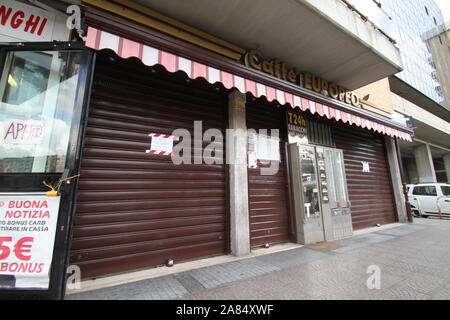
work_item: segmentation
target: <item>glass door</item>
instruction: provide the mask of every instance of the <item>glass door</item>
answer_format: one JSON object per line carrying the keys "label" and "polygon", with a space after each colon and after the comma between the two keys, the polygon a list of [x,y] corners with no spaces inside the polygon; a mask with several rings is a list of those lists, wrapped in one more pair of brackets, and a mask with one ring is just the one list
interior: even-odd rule
{"label": "glass door", "polygon": [[345,170],[342,150],[331,148],[321,148],[317,148],[318,159],[322,159],[323,163],[323,169],[320,164],[320,169],[324,171],[321,174],[321,195],[323,211],[324,228],[326,240],[336,240],[341,239],[352,234],[352,223],[350,213],[350,209],[346,184]]}
{"label": "glass door", "polygon": [[[0,202],[6,203],[20,198],[31,203],[42,203],[52,213],[40,219],[40,225],[46,225],[42,230],[30,228],[22,230],[10,229],[0,230],[0,236],[7,237],[14,244],[23,236],[20,232],[33,239],[28,252],[29,263],[41,264],[43,270],[42,274],[27,275],[27,268],[9,269],[1,274],[8,283],[0,291],[0,298],[15,295],[24,298],[55,299],[64,296],[70,231],[72,223],[76,181],[61,184],[58,196],[46,194],[49,188],[42,183],[53,184],[63,177],[67,177],[78,173],[80,153],[93,64],[93,52],[85,48],[83,43],[73,42],[56,42],[52,43],[37,43],[9,44],[0,48],[0,121]],[[23,225],[28,225],[28,216],[23,214],[10,219]],[[16,263],[14,254],[1,258],[3,264]]]}
{"label": "glass door", "polygon": [[303,193],[304,214],[306,220],[316,219],[320,219],[321,215],[320,201],[319,190],[319,181],[317,172],[316,155],[315,148],[311,146],[300,146],[299,150],[301,170],[301,181]]}
{"label": "glass door", "polygon": [[324,178],[327,182],[327,189],[323,190],[324,195],[323,200],[324,203],[329,203],[331,208],[335,208],[339,207],[338,200],[338,196],[339,192],[337,186],[337,177],[335,173],[335,169],[334,158],[335,154],[333,149],[327,148],[323,150],[323,157],[325,172]]}
{"label": "glass door", "polygon": [[0,84],[0,174],[62,173],[64,169],[75,101],[80,65],[81,51],[11,51],[7,53]]}
{"label": "glass door", "polygon": [[289,145],[289,156],[291,176],[291,187],[295,214],[296,236],[298,243],[309,244],[326,241],[338,240],[351,235],[353,231],[348,199],[345,177],[345,171],[342,151],[337,149],[317,146],[303,145],[295,143]]}
{"label": "glass door", "polygon": [[291,175],[291,188],[295,213],[296,235],[297,242],[304,244],[310,244],[324,241],[324,232],[322,220],[322,211],[320,191],[320,180],[317,165],[316,150],[314,146],[310,146],[294,143],[289,145]]}

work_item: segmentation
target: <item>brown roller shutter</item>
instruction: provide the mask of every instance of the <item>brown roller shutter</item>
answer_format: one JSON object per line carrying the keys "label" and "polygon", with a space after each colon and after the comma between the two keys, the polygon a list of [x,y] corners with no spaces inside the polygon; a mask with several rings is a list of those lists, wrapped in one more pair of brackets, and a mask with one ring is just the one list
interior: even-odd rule
{"label": "brown roller shutter", "polygon": [[[386,153],[384,139],[383,135],[374,133],[370,131],[351,126],[338,125],[333,128],[333,135],[337,149],[343,149],[347,183],[352,213],[353,229],[359,229],[374,226],[377,224],[384,224],[396,222],[396,213],[392,187]],[[362,160],[368,162],[370,167],[370,173],[363,172]]]}
{"label": "brown roller shutter", "polygon": [[224,165],[188,164],[175,166],[170,157],[146,154],[145,150],[150,149],[150,132],[170,134],[177,128],[189,129],[193,138],[194,120],[203,120],[203,132],[209,128],[225,130],[227,103],[227,92],[217,90],[202,80],[187,82],[182,74],[171,74],[157,67],[153,70],[136,61],[117,58],[113,61],[109,53],[100,52],[98,56],[82,160],[71,254],[71,261],[81,267],[83,279],[166,264],[167,259],[178,261],[226,253],[227,233],[226,174]]}
{"label": "brown roller shutter", "polygon": [[277,108],[275,104],[270,104],[261,99],[254,101],[249,97],[247,105],[247,128],[256,130],[263,129],[280,129],[280,145],[281,161],[278,174],[271,176],[267,176],[261,175],[261,169],[248,169],[250,230],[251,247],[255,247],[263,245],[267,243],[272,244],[289,242],[288,213],[288,185],[286,173],[286,163],[285,144],[286,140],[285,125],[285,112],[284,108]]}

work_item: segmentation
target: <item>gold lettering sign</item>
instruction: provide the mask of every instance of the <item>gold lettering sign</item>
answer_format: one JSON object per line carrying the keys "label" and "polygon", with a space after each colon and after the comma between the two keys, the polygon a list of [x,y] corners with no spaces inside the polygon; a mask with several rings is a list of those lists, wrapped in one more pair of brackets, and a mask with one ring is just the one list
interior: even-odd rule
{"label": "gold lettering sign", "polygon": [[304,116],[299,113],[291,111],[286,112],[287,119],[288,133],[295,135],[303,136],[307,135],[307,121]]}
{"label": "gold lettering sign", "polygon": [[312,74],[307,72],[303,72],[302,77],[303,87],[307,89],[312,90],[318,93],[325,93],[332,98],[354,106],[359,106],[359,99],[357,95],[350,91],[333,83],[327,81],[323,79],[319,78]]}
{"label": "gold lettering sign", "polygon": [[245,64],[252,68],[266,73],[286,81],[302,86],[306,89],[326,95],[332,98],[356,107],[360,107],[360,99],[356,94],[346,89],[326,80],[320,78],[308,72],[299,73],[295,68],[288,68],[286,63],[276,59],[268,60],[264,60],[262,54],[257,50],[249,50],[245,56]]}
{"label": "gold lettering sign", "polygon": [[245,56],[245,64],[248,66],[276,77],[283,80],[288,81],[295,84],[298,84],[297,75],[298,74],[295,68],[288,69],[286,63],[282,62],[277,59],[269,60],[264,60],[261,54],[256,50],[250,50]]}

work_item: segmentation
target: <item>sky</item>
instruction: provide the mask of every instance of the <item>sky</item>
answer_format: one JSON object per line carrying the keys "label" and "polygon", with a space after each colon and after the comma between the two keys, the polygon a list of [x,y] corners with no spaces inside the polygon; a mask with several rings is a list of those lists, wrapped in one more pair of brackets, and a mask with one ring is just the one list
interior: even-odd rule
{"label": "sky", "polygon": [[450,0],[434,0],[435,2],[440,8],[442,12],[444,19],[444,21],[449,21],[450,19]]}

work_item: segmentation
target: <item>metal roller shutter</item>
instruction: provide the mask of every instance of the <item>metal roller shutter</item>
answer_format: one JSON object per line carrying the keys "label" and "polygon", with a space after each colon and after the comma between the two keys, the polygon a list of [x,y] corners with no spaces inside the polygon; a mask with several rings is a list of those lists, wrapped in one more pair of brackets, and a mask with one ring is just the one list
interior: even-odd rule
{"label": "metal roller shutter", "polygon": [[273,176],[267,176],[261,175],[261,170],[257,169],[248,169],[249,194],[250,236],[251,247],[255,247],[263,245],[267,243],[272,244],[289,242],[288,185],[286,173],[285,132],[285,110],[282,108],[276,108],[275,104],[271,104],[259,100],[247,102],[247,128],[256,130],[263,129],[280,129],[280,146],[281,160],[278,173]]}
{"label": "metal roller shutter", "polygon": [[[343,149],[347,183],[352,213],[353,229],[359,229],[374,226],[377,224],[383,224],[392,223],[396,221],[395,201],[393,195],[393,191],[386,154],[384,138],[381,134],[376,134],[372,132],[351,126],[346,126],[340,125],[333,128],[333,135],[337,149]],[[370,172],[363,172],[363,161],[369,162]]]}
{"label": "metal roller shutter", "polygon": [[203,120],[203,132],[209,128],[216,128],[225,131],[227,104],[227,95],[225,91],[219,91],[201,80],[187,83],[182,74],[171,74],[159,67],[152,69],[143,66],[140,62],[116,58],[112,61],[112,54],[102,52],[98,55],[83,154],[71,253],[71,262],[81,267],[83,278],[90,278],[165,264],[168,259],[178,261],[213,255],[225,254],[227,249],[227,235],[226,174],[224,165],[174,165],[169,156],[149,155],[144,152],[150,147],[151,138],[147,136],[150,132],[170,134],[177,128],[189,129],[193,138],[194,120]]}

